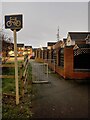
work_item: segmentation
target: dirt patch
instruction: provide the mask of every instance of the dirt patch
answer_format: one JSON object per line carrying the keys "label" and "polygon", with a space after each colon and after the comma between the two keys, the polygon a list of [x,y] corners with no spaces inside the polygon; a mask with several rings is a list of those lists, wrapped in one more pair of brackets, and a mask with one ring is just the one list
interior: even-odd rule
{"label": "dirt patch", "polygon": [[4,95],[3,93],[2,100],[2,118],[5,119],[25,119],[23,118],[27,119],[25,118],[31,118],[32,117],[31,108],[32,107],[31,103],[31,99],[29,98],[31,98],[29,94],[25,94],[25,96],[20,98],[20,102],[19,105],[16,105],[15,100],[15,96],[8,95]]}

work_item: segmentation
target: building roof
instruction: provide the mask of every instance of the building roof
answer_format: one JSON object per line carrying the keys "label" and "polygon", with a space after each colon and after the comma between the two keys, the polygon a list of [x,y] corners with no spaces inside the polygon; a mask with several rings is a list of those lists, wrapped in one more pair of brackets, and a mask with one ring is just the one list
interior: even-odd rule
{"label": "building roof", "polygon": [[47,50],[47,47],[43,47],[42,46],[43,50]]}
{"label": "building roof", "polygon": [[71,32],[67,33],[69,34],[72,40],[85,40],[86,39],[89,34],[90,36],[90,32]]}
{"label": "building roof", "polygon": [[25,48],[32,48],[32,46],[25,46]]}
{"label": "building roof", "polygon": [[47,46],[52,46],[56,44],[58,42],[49,42],[48,41]]}
{"label": "building roof", "polygon": [[24,44],[17,44],[17,47],[24,47]]}
{"label": "building roof", "polygon": [[78,44],[77,46],[80,48],[90,48],[90,44]]}
{"label": "building roof", "polygon": [[64,44],[66,42],[67,38],[63,38]]}
{"label": "building roof", "polygon": [[35,51],[39,48],[34,48],[31,50]]}
{"label": "building roof", "polygon": [[55,43],[57,44],[53,45],[53,49],[56,49],[60,47],[63,41],[61,40],[57,42]]}

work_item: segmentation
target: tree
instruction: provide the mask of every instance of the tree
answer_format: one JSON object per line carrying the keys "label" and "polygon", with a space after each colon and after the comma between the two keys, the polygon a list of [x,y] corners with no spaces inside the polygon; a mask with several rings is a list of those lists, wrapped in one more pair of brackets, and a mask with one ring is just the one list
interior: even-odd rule
{"label": "tree", "polygon": [[0,55],[1,53],[3,60],[2,58],[2,63],[4,61],[5,63],[5,61],[8,56],[9,51],[12,49],[13,49],[13,43],[11,41],[13,40],[4,33],[6,32],[0,31]]}

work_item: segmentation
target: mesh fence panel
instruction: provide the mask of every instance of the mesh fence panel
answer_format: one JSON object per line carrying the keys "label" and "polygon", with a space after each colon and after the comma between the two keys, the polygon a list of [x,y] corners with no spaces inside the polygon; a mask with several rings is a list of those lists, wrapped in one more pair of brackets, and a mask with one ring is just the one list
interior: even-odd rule
{"label": "mesh fence panel", "polygon": [[48,76],[48,64],[42,63],[34,63],[32,69],[32,80],[35,81],[42,81],[45,80],[43,81],[47,80]]}

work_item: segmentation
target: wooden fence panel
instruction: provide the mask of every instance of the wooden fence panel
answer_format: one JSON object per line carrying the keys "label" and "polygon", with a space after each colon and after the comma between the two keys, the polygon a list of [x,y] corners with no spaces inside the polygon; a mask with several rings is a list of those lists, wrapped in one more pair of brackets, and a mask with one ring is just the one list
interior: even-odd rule
{"label": "wooden fence panel", "polygon": [[[22,96],[24,96],[24,93],[27,91],[25,87],[26,86],[27,78],[27,72],[29,60],[28,62],[28,55],[25,59],[23,65],[22,63],[22,67],[20,67],[21,74],[20,72],[21,75],[20,75],[22,83]],[[21,70],[25,69],[24,70],[24,71]]]}
{"label": "wooden fence panel", "polygon": [[15,76],[13,75],[0,75],[0,78],[15,78]]}

